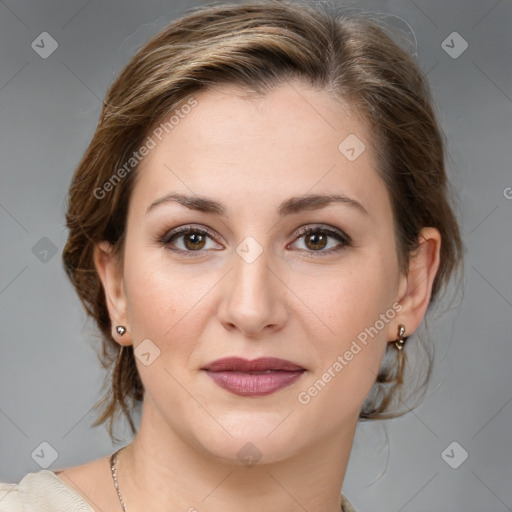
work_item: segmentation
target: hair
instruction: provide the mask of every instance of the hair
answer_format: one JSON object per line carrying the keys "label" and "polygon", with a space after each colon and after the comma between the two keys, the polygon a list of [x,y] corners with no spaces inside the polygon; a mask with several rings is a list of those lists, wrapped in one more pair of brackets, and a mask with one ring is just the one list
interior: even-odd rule
{"label": "hair", "polygon": [[[436,227],[442,236],[440,265],[433,284],[429,308],[462,263],[462,242],[456,217],[452,208],[450,187],[445,170],[445,141],[435,116],[431,94],[425,76],[408,52],[401,48],[371,16],[324,4],[314,7],[293,2],[273,0],[256,3],[238,4],[208,4],[191,10],[148,41],[131,59],[108,90],[95,133],[75,172],[69,190],[66,218],[69,234],[62,256],[66,272],[87,312],[101,331],[102,353],[99,357],[104,369],[111,369],[111,380],[104,378],[105,395],[94,407],[103,409],[93,426],[107,422],[111,439],[116,414],[122,409],[135,435],[136,431],[131,415],[134,405],[143,400],[144,388],[137,370],[132,345],[122,350],[114,339],[104,291],[93,260],[94,245],[106,240],[122,262],[128,205],[138,167],[131,159],[155,127],[199,92],[220,84],[230,84],[250,93],[262,96],[290,80],[297,80],[327,94],[334,100],[347,105],[371,126],[372,145],[377,148],[377,171],[385,182],[391,201],[395,226],[397,256],[400,270],[406,273],[411,255],[419,246],[419,234],[423,227]],[[403,388],[394,348],[388,342],[388,349],[374,385],[360,411],[360,419],[381,419],[401,414],[390,411],[393,394]],[[128,161],[134,169],[121,174],[121,168]],[[427,361],[427,381],[432,362]]]}

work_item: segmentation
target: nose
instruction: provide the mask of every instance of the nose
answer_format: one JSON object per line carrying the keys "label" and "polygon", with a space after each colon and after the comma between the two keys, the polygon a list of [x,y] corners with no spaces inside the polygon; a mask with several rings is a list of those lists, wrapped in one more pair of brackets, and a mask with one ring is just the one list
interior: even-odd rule
{"label": "nose", "polygon": [[286,323],[288,315],[286,304],[286,287],[276,275],[276,270],[269,267],[268,251],[263,251],[255,261],[249,262],[245,260],[236,253],[233,256],[233,267],[224,280],[224,284],[221,291],[221,301],[218,311],[218,317],[221,324],[229,331],[238,330],[248,337],[260,337],[281,329]]}

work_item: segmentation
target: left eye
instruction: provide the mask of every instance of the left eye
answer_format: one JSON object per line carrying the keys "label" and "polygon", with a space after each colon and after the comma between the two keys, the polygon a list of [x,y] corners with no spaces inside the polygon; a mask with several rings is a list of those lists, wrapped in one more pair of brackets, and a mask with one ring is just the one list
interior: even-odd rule
{"label": "left eye", "polygon": [[[310,227],[300,231],[296,234],[297,238],[297,241],[302,241],[302,245],[301,250],[305,250],[309,252],[332,252],[341,249],[346,246],[350,245],[350,241],[348,237],[342,233],[337,231],[325,228],[314,228]],[[329,239],[334,239],[339,243],[329,243]]]}

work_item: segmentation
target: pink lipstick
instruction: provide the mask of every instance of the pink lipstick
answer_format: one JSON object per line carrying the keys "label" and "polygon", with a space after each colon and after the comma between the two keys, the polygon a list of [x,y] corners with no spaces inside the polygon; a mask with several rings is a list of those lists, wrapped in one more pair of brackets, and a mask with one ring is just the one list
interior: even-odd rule
{"label": "pink lipstick", "polygon": [[244,396],[262,396],[270,394],[286,387],[297,381],[305,370],[303,367],[286,360],[270,357],[261,358],[250,361],[239,357],[228,357],[213,362],[202,368],[213,380],[220,387],[237,395]]}

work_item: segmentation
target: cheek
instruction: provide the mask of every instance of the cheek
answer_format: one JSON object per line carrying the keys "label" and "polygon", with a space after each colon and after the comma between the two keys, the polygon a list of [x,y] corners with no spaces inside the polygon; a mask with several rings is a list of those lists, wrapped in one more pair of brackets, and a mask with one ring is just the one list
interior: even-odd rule
{"label": "cheek", "polygon": [[[202,301],[208,290],[208,284],[202,279],[192,279],[184,273],[172,268],[167,264],[150,255],[149,251],[144,255],[139,255],[135,252],[130,253],[130,259],[125,265],[127,308],[134,348],[136,354],[149,351],[152,360],[147,366],[142,359],[136,358],[138,371],[147,393],[155,403],[166,404],[163,408],[178,409],[186,398],[179,383],[185,381],[191,364],[191,355],[198,346],[204,326],[206,300]],[[148,344],[147,339],[153,343]]]}
{"label": "cheek", "polygon": [[200,319],[206,317],[208,303],[205,299],[215,283],[213,274],[198,276],[193,274],[191,265],[187,268],[169,263],[164,249],[138,252],[132,249],[130,257],[125,263],[125,275],[128,316],[135,346],[144,339],[149,338],[163,351],[172,349],[178,358],[181,353],[192,350],[204,322]]}
{"label": "cheek", "polygon": [[[397,311],[393,306],[395,280],[395,273],[389,269],[395,269],[396,263],[389,257],[379,257],[367,258],[362,256],[353,260],[347,272],[339,272],[324,290],[309,293],[306,299],[322,322],[318,324],[319,330],[316,338],[318,343],[316,347],[320,362],[308,385],[313,387],[300,389],[306,392],[303,402],[313,398],[322,409],[329,412],[329,404],[336,403],[336,408],[327,414],[339,415],[338,406],[347,409],[358,408],[370,390],[376,378],[386,346],[390,324],[396,316]],[[307,288],[311,290],[310,282]]]}
{"label": "cheek", "polygon": [[370,391],[376,379],[387,344],[386,335],[386,327],[380,330],[376,326],[379,316],[386,309],[381,309],[378,304],[366,304],[364,308],[359,308],[356,312],[351,306],[340,313],[337,322],[334,326],[336,334],[324,337],[321,343],[320,363],[310,377],[298,391],[296,398],[301,407],[304,406],[304,412],[318,418],[318,428],[324,428],[323,424],[335,426],[349,417],[357,417],[362,404]]}
{"label": "cheek", "polygon": [[[396,286],[395,273],[396,263],[392,258],[375,256],[375,250],[372,255],[358,253],[348,258],[344,265],[345,269],[339,269],[328,278],[319,279],[315,276],[310,276],[305,279],[301,279],[302,296],[323,323],[322,332],[329,333],[336,341],[331,344],[333,349],[340,349],[349,341],[357,338],[360,333],[373,326],[379,320],[380,316],[391,309],[388,316],[395,315],[392,306]],[[392,318],[388,318],[384,326],[379,322],[377,326],[379,333],[386,337],[388,324]]]}
{"label": "cheek", "polygon": [[180,307],[183,303],[183,299],[177,292],[170,287],[170,283],[160,274],[152,269],[147,263],[144,267],[137,267],[127,268],[126,275],[127,284],[126,288],[128,315],[132,331],[134,346],[143,338],[150,338],[159,341],[163,338],[166,332],[172,329],[180,312]]}

